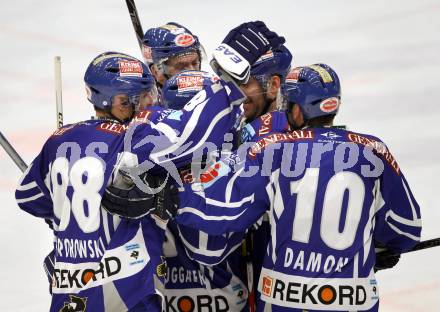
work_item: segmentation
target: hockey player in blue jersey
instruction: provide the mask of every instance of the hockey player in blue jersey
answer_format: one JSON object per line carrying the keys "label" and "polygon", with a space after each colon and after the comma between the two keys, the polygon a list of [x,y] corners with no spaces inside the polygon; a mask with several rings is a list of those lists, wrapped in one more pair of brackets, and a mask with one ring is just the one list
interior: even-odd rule
{"label": "hockey player in blue jersey", "polygon": [[285,80],[290,68],[292,61],[292,56],[290,52],[284,45],[277,49],[269,51],[258,60],[251,68],[251,76],[248,83],[242,85],[241,88],[247,97],[243,105],[243,116],[246,124],[261,116],[269,112],[279,109],[278,104],[282,102],[278,95],[280,89]]}
{"label": "hockey player in blue jersey", "polygon": [[[178,280],[167,279],[164,291],[165,301],[177,309],[178,300],[184,296],[193,299],[195,309],[199,308],[198,298],[205,297],[207,302],[205,304],[214,306],[216,300],[222,300],[225,305],[217,306],[217,310],[225,309],[231,311],[240,311],[244,305],[247,294],[245,287],[241,280],[245,280],[244,275],[240,273],[242,259],[239,248],[240,236],[236,234],[227,241],[222,237],[218,238],[208,237],[204,233],[192,230],[182,226],[178,227],[173,221],[169,221],[167,231],[167,250],[172,246],[180,251],[171,253],[174,257],[167,257],[168,271],[178,269],[187,272],[198,272],[206,276],[205,281],[193,282],[189,284],[182,283]],[[197,86],[202,80],[199,72],[190,70],[199,69],[202,57],[204,53],[197,37],[186,28],[176,23],[167,23],[166,25],[148,30],[144,36],[143,45],[152,52],[146,60],[152,63],[152,71],[160,85],[164,85],[162,96],[164,106],[174,109],[179,109],[201,90],[201,85]],[[270,88],[268,97],[272,102],[281,84],[279,76],[274,76],[280,72],[281,79],[285,74],[291,62],[291,53],[282,45],[273,52],[269,51],[253,64],[251,68],[249,81],[240,87],[247,97],[251,93],[254,98],[259,96],[266,101],[266,89]],[[220,254],[225,248],[225,241],[236,249],[232,254],[214,259],[205,254]],[[189,44],[182,46],[176,37],[189,39]],[[171,78],[170,76],[183,69],[189,70]],[[256,95],[252,94],[256,84],[261,87]],[[232,137],[237,138],[236,129],[230,129]],[[180,169],[187,176],[191,170]],[[164,310],[169,311],[171,307],[166,306]],[[218,133],[221,138],[224,133]]]}
{"label": "hockey player in blue jersey", "polygon": [[117,162],[122,145],[123,129],[134,114],[136,105],[147,105],[154,100],[154,81],[147,67],[133,57],[118,52],[107,52],[96,57],[86,71],[85,78],[88,100],[94,104],[97,118],[65,126],[57,130],[46,142],[41,152],[25,172],[15,194],[20,208],[38,217],[52,220],[55,238],[55,266],[53,274],[51,311],[120,311],[130,309],[144,300],[151,310],[160,309],[160,304],[151,281],[161,263],[160,247],[150,243],[163,237],[153,219],[127,222],[105,212],[100,205],[102,193],[108,182],[114,179],[113,168]]}
{"label": "hockey player in blue jersey", "polygon": [[[123,122],[132,115],[133,109],[127,111],[126,106],[131,107],[152,89],[152,81],[147,68],[134,58],[118,53],[107,53],[97,57],[90,65],[89,69],[101,78],[96,82],[91,74],[88,96],[91,102],[98,107],[103,119],[88,121],[66,126],[55,133],[46,143],[42,151],[24,175],[15,195],[21,208],[39,217],[52,219],[57,240],[53,297],[51,311],[68,310],[70,306],[82,307],[88,311],[121,311],[132,308],[145,298],[148,312],[157,310],[157,301],[150,304],[147,295],[155,296],[153,279],[161,274],[160,251],[156,244],[146,244],[146,242],[161,242],[161,231],[156,229],[156,222],[148,217],[136,222],[127,222],[109,217],[100,206],[102,195],[107,184],[116,179],[118,171],[113,168],[149,160],[154,169],[172,165],[178,167],[189,163],[193,152],[207,141],[217,143],[221,141],[211,134],[218,128],[230,128],[235,121],[234,110],[243,97],[233,82],[227,88],[227,82],[220,82],[199,93],[199,97],[186,105],[184,110],[172,116],[166,116],[156,123],[146,122],[148,113],[141,112],[129,128]],[[262,22],[242,24],[228,34],[215,57],[216,69],[222,69],[224,77],[232,76],[237,82],[247,81],[250,64],[269,49],[283,43],[284,39],[267,29]],[[137,89],[130,88],[130,83],[138,78],[146,79],[139,79]],[[202,133],[195,133],[197,127],[207,129]],[[125,148],[127,136],[131,140]],[[208,119],[199,118],[200,114]],[[118,98],[121,103],[116,105]]]}
{"label": "hockey player in blue jersey", "polygon": [[336,74],[328,65],[316,64],[297,68],[297,81],[284,85],[289,101],[287,115],[290,126],[297,130],[278,133],[269,133],[251,145],[250,149],[239,152],[219,162],[209,170],[216,172],[209,179],[199,183],[185,184],[185,192],[181,193],[177,222],[205,231],[213,235],[241,231],[251,225],[268,209],[271,226],[271,239],[259,281],[260,302],[259,311],[377,311],[379,298],[377,282],[374,276],[375,256],[375,244],[398,254],[409,249],[419,241],[421,228],[420,210],[396,161],[384,143],[376,137],[332,127],[334,117],[338,111],[340,103],[340,84]]}
{"label": "hockey player in blue jersey", "polygon": [[[167,259],[168,271],[183,270],[187,272],[197,272],[212,271],[203,281],[188,283],[181,283],[179,279],[167,280],[164,293],[166,302],[171,298],[169,305],[165,309],[177,308],[177,304],[182,295],[194,301],[194,307],[198,308],[197,299],[203,297],[213,306],[216,300],[222,300],[226,304],[216,308],[232,311],[240,311],[243,306],[246,293],[242,283],[237,278],[230,280],[231,276],[240,276],[238,269],[247,271],[248,279],[248,287],[252,289],[253,275],[258,277],[266,247],[264,242],[267,242],[265,226],[260,226],[256,234],[258,242],[253,250],[246,249],[244,255],[247,260],[247,268],[243,268],[239,249],[242,233],[235,233],[226,239],[222,237],[208,236],[201,232],[195,231],[181,225],[178,226],[172,220],[168,224],[166,250],[171,250],[171,256]],[[251,67],[249,83],[241,85],[241,90],[252,100],[248,101],[248,105],[254,106],[257,114],[276,108],[277,96],[289,70],[292,57],[286,47],[282,46],[268,52],[255,62]],[[207,75],[196,71],[185,71],[168,80],[165,84],[163,90],[163,102],[165,106],[175,109],[180,109],[201,90]],[[188,182],[198,175],[189,168],[180,168],[180,173],[183,180]],[[250,235],[248,247],[252,246],[252,239]],[[254,302],[252,297],[249,303],[253,308]],[[126,209],[130,205],[124,204],[121,209]],[[231,137],[240,137],[234,133]],[[224,135],[225,129],[218,136]],[[225,270],[225,265],[231,269]],[[240,293],[240,297],[233,297]],[[207,263],[212,267],[206,267]],[[201,264],[195,263],[194,259]],[[233,128],[229,130],[236,132]]]}
{"label": "hockey player in blue jersey", "polygon": [[[247,97],[243,104],[243,111],[238,140],[242,143],[263,135],[272,129],[272,116],[277,116],[279,105],[282,102],[281,87],[284,83],[292,62],[292,54],[284,45],[276,49],[269,51],[253,64],[251,68],[250,78],[248,83],[242,85],[241,89]],[[249,303],[251,311],[255,310],[257,292],[255,283],[258,279],[267,245],[270,234],[267,215],[264,215],[247,233],[242,249],[246,259],[247,284],[250,292],[249,297]],[[261,127],[254,132],[250,123],[256,119],[261,121]]]}
{"label": "hockey player in blue jersey", "polygon": [[202,58],[205,54],[204,50],[199,41],[198,37],[185,27],[175,22],[170,22],[162,26],[148,29],[143,38],[143,53],[145,62],[149,65],[153,75],[158,83],[161,88],[168,79],[184,70],[200,70]]}

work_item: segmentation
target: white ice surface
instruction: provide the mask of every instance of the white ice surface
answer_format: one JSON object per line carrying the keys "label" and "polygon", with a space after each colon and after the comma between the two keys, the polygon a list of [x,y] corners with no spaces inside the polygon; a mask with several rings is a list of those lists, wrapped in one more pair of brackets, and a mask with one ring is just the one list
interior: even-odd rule
{"label": "white ice surface", "polygon": [[[208,54],[230,29],[243,21],[260,19],[287,38],[287,45],[293,53],[295,65],[303,65],[318,62],[329,63],[339,74],[343,87],[343,103],[338,120],[352,129],[377,135],[387,143],[405,173],[422,210],[423,226],[423,239],[440,237],[440,204],[438,200],[440,169],[439,159],[440,127],[440,91],[440,4],[438,0],[387,0],[351,1],[347,0],[273,1],[156,1],[136,0],[144,29],[171,21],[182,23],[198,34]],[[53,81],[53,56],[62,55],[64,113],[66,123],[87,119],[92,114],[92,107],[86,100],[82,78],[87,65],[99,52],[115,50],[141,57],[124,0],[81,0],[69,1],[29,0],[11,1],[1,0],[0,5],[0,84],[1,130],[28,163],[37,155],[44,141],[56,126]],[[2,149],[0,161],[0,311],[47,311],[49,306],[48,284],[42,268],[42,260],[51,248],[51,234],[45,223],[19,210],[14,199],[14,188],[21,174]],[[405,255],[396,269],[377,274],[382,298],[381,311],[440,311],[438,300],[440,293],[440,247]]]}

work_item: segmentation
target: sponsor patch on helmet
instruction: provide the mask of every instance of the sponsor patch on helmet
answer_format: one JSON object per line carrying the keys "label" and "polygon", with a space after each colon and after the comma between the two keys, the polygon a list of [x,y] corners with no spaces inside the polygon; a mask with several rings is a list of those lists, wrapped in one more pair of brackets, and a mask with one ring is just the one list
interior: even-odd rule
{"label": "sponsor patch on helmet", "polygon": [[259,58],[255,63],[256,64],[257,64],[269,59],[272,59],[274,56],[273,52],[270,50],[268,51]]}
{"label": "sponsor patch on helmet", "polygon": [[192,76],[179,76],[177,80],[178,92],[193,91],[199,91],[203,89],[203,85],[204,77],[200,75],[196,75]]}
{"label": "sponsor patch on helmet", "polygon": [[330,113],[335,111],[338,109],[340,101],[339,99],[335,97],[332,97],[321,101],[320,106],[321,111],[325,112],[326,113]]}
{"label": "sponsor patch on helmet", "polygon": [[318,72],[321,77],[322,78],[324,83],[328,83],[333,82],[333,80],[329,72],[324,68],[320,66],[316,65],[311,65],[307,67],[309,67]]}
{"label": "sponsor patch on helmet", "polygon": [[167,25],[160,26],[160,28],[168,30],[171,33],[175,35],[183,33],[186,31],[185,28],[179,27],[175,25],[169,24],[165,24]]}
{"label": "sponsor patch on helmet", "polygon": [[102,62],[102,61],[106,60],[110,58],[120,58],[131,59],[136,60],[136,59],[130,56],[123,54],[118,53],[115,53],[111,54],[102,55],[99,57],[95,58],[92,64],[95,66]]}
{"label": "sponsor patch on helmet", "polygon": [[120,76],[125,77],[142,77],[143,71],[142,65],[139,61],[135,61],[119,60],[119,66]]}
{"label": "sponsor patch on helmet", "polygon": [[142,46],[142,53],[144,58],[147,63],[153,63],[152,52],[151,47],[148,46],[144,44]]}
{"label": "sponsor patch on helmet", "polygon": [[195,41],[194,37],[190,34],[186,33],[182,33],[182,34],[177,35],[174,41],[177,46],[186,47],[191,46]]}
{"label": "sponsor patch on helmet", "polygon": [[292,69],[288,74],[285,81],[287,83],[296,83],[298,82],[299,74],[302,68],[303,67],[299,67]]}

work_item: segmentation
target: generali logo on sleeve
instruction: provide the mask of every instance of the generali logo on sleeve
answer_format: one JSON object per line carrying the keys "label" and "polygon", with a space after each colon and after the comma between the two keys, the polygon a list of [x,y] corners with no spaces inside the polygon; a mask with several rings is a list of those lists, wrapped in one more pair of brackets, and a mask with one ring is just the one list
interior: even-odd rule
{"label": "generali logo on sleeve", "polygon": [[137,61],[133,61],[121,60],[119,62],[119,66],[120,76],[125,77],[142,77],[143,71],[143,69],[141,63]]}

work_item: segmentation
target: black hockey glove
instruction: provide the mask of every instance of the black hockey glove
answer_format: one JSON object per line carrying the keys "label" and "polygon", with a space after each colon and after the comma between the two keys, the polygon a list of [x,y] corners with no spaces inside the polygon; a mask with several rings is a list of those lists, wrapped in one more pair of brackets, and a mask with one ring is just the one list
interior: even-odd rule
{"label": "black hockey glove", "polygon": [[144,173],[140,177],[144,184],[150,188],[162,188],[158,193],[148,192],[147,193],[142,190],[134,183],[130,189],[123,189],[113,186],[107,187],[102,199],[102,204],[105,209],[112,214],[127,218],[135,219],[140,218],[149,214],[154,214],[163,219],[166,220],[173,216],[177,213],[178,203],[178,190],[168,179],[164,179]]}
{"label": "black hockey glove", "polygon": [[[155,200],[155,195],[150,193],[144,193],[134,182],[130,189],[122,189],[112,185],[107,187],[104,193],[101,203],[106,210],[111,213],[122,217],[136,219],[144,216],[151,212],[154,208]],[[156,187],[157,180],[156,178],[145,173],[140,177],[144,184],[145,184],[152,188]]]}
{"label": "black hockey glove", "polygon": [[222,42],[233,48],[236,51],[252,65],[257,60],[269,50],[272,48],[276,48],[285,42],[285,38],[276,34],[276,33],[268,29],[264,22],[260,21],[256,21],[254,22],[250,22],[244,23],[231,30]]}
{"label": "black hockey glove", "polygon": [[155,205],[152,214],[153,214],[164,220],[167,220],[176,216],[180,201],[178,196],[179,192],[178,188],[173,182],[167,181],[166,185],[163,188],[157,195],[156,193],[155,201]]}
{"label": "black hockey glove", "polygon": [[[376,272],[385,269],[389,269],[393,267],[399,262],[400,258],[400,254],[397,253],[397,254],[388,249],[382,245],[376,242],[375,245],[377,251],[376,254],[376,260],[374,268],[375,273]],[[379,249],[380,251],[377,250]]]}

